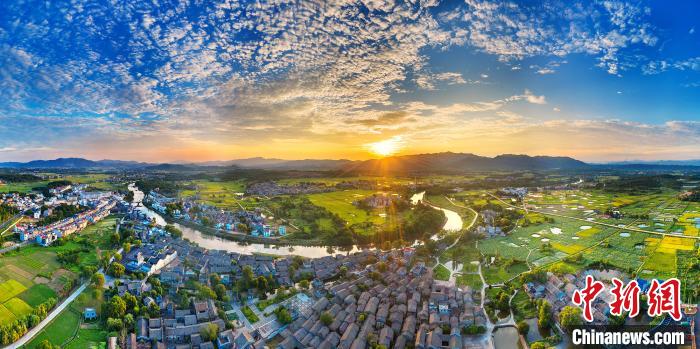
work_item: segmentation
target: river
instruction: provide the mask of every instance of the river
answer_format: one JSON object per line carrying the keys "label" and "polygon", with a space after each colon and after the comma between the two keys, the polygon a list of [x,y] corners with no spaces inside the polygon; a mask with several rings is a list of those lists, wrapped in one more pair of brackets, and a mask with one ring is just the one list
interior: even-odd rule
{"label": "river", "polygon": [[[463,225],[463,221],[460,215],[456,212],[428,204],[430,206],[436,209],[443,211],[447,219],[447,220],[442,229],[449,232],[454,232],[462,230]],[[419,202],[423,201],[424,196],[426,192],[421,192],[413,195],[410,200],[413,205],[417,204]],[[437,239],[437,235],[430,238],[433,239]]]}
{"label": "river", "polygon": [[[297,255],[309,258],[316,258],[343,253],[353,253],[363,249],[354,245],[350,250],[337,247],[311,246],[297,245],[290,246],[274,245],[255,243],[243,243],[222,238],[204,233],[196,229],[190,228],[177,223],[172,224],[183,232],[183,238],[193,242],[206,249],[219,250],[224,250],[244,254],[250,254],[257,253],[261,254],[286,255]],[[164,218],[156,212],[143,205],[139,205],[142,201],[145,195],[133,183],[129,185],[128,189],[134,193],[134,199],[132,204],[138,210],[142,212],[150,218],[155,219],[156,224],[163,226],[167,224]],[[458,226],[458,231],[462,226],[462,221],[460,216],[455,212],[435,207],[437,209],[441,209],[446,215],[448,219],[445,225],[445,230],[451,231]],[[411,199],[412,203],[416,197],[421,200],[424,193],[415,194]],[[456,218],[459,221],[457,226]]]}

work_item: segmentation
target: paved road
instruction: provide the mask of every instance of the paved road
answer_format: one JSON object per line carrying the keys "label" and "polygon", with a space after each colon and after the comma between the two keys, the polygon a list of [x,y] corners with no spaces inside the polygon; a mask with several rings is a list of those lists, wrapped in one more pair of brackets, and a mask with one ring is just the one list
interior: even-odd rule
{"label": "paved road", "polygon": [[[51,311],[44,320],[43,320],[36,326],[29,331],[17,341],[3,349],[12,349],[19,348],[23,345],[31,341],[31,339],[39,333],[54,319],[59,315],[86,289],[90,282],[89,278],[58,306]],[[121,254],[124,248],[120,248],[117,253]],[[97,271],[100,273],[104,273],[102,268]],[[120,225],[118,224],[116,228],[117,232],[118,232]],[[114,257],[111,257],[110,262],[114,261]]]}
{"label": "paved road", "polygon": [[2,230],[4,231],[0,232],[0,236],[3,236],[12,228],[23,218],[23,214],[19,213],[12,217],[2,224],[2,228],[1,226],[0,229],[4,229]]}
{"label": "paved road", "polygon": [[[651,231],[646,230],[628,226],[620,227],[617,225],[602,222],[594,221],[590,221],[586,219],[582,218],[569,216],[540,210],[530,209],[526,209],[524,210],[551,216],[552,216],[585,222],[591,224],[601,225],[618,229],[622,229],[630,231],[663,236],[667,236],[700,240],[700,236],[691,236],[674,234]],[[513,205],[490,193],[487,193],[491,196],[506,205],[518,209],[525,209],[519,206]]]}
{"label": "paved road", "polygon": [[57,317],[60,313],[86,289],[88,283],[86,282],[79,287],[67,298],[58,306],[52,311],[48,315],[45,319],[41,321],[39,325],[35,326],[16,342],[6,347],[6,349],[13,349],[18,348],[26,344],[35,336],[44,329],[44,327]]}

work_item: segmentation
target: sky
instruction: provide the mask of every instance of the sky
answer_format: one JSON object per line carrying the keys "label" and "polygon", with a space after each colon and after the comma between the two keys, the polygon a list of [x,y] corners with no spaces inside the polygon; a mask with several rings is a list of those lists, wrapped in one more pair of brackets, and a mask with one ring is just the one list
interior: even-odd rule
{"label": "sky", "polygon": [[0,0],[0,161],[22,161],[72,156],[93,159],[119,159],[157,162],[226,160],[259,156],[289,159],[318,158],[364,159],[388,155],[451,151],[493,156],[504,153],[567,156],[591,162],[700,158],[700,15],[700,1],[436,1],[283,1],[174,0],[130,1],[40,1]]}

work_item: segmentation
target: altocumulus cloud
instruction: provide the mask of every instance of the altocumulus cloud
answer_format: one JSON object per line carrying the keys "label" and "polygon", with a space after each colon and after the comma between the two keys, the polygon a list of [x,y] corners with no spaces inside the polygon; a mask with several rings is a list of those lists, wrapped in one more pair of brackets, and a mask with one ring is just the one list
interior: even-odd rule
{"label": "altocumulus cloud", "polygon": [[[522,94],[494,100],[435,104],[418,98],[398,101],[396,97],[410,88],[430,90],[482,83],[452,71],[442,71],[432,66],[430,52],[463,47],[497,57],[503,64],[518,68],[520,61],[529,57],[562,57],[577,52],[595,57],[601,69],[616,75],[636,64],[627,48],[656,45],[655,28],[645,21],[649,10],[640,4],[615,1],[597,2],[542,1],[522,5],[508,2],[469,0],[448,9],[438,1],[229,1],[116,2],[100,1],[49,2],[31,1],[2,1],[0,27],[0,111],[18,125],[41,122],[51,124],[35,133],[43,142],[58,142],[90,133],[101,139],[119,141],[151,132],[186,141],[202,139],[223,143],[246,138],[329,135],[340,132],[416,134],[458,122],[486,117],[480,114],[501,110],[509,103],[547,104],[545,97],[527,90]],[[512,114],[500,112],[488,118],[506,118],[507,127],[514,128]],[[20,135],[5,127],[0,133],[12,140]]]}

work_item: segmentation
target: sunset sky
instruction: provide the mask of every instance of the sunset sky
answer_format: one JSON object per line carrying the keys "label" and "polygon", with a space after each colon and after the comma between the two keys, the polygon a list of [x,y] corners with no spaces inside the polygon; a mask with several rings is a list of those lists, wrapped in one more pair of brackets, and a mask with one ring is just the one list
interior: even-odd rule
{"label": "sunset sky", "polygon": [[450,151],[492,156],[504,153],[571,156],[586,161],[700,158],[700,15],[700,2],[694,1],[435,1],[301,1],[85,1],[0,1],[0,161],[44,159],[70,156],[162,162],[224,160],[249,157],[362,159],[384,155]]}

